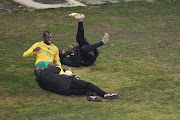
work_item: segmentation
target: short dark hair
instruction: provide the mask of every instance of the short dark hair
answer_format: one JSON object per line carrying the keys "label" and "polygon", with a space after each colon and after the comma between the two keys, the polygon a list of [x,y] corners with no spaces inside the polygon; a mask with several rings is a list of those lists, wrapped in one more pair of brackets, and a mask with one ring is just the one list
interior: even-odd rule
{"label": "short dark hair", "polygon": [[34,69],[34,74],[37,76],[38,75],[40,71],[44,70],[44,68],[40,66]]}
{"label": "short dark hair", "polygon": [[43,33],[43,37],[45,37],[47,35],[52,34],[48,31],[44,31]]}

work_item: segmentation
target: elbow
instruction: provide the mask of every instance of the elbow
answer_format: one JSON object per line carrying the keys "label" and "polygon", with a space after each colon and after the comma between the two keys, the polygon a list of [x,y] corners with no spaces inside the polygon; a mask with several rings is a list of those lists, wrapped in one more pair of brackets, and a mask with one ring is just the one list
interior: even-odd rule
{"label": "elbow", "polygon": [[25,52],[23,55],[23,58],[28,56],[27,55]]}

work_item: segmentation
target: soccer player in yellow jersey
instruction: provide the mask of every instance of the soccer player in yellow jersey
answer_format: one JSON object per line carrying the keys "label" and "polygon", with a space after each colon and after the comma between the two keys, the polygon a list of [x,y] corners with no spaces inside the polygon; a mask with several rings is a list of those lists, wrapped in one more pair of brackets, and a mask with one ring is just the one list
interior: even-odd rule
{"label": "soccer player in yellow jersey", "polygon": [[[36,54],[36,59],[35,66],[36,68],[40,66],[44,68],[45,70],[45,68],[49,68],[59,66],[61,69],[61,64],[59,60],[59,51],[57,47],[53,44],[51,43],[52,41],[52,36],[50,32],[46,31],[43,33],[43,37],[44,41],[38,42],[36,43],[26,51],[24,52],[23,57],[26,57],[31,56],[35,54]],[[66,68],[64,68],[62,69],[66,70],[70,70]],[[53,63],[54,62],[56,63]]]}

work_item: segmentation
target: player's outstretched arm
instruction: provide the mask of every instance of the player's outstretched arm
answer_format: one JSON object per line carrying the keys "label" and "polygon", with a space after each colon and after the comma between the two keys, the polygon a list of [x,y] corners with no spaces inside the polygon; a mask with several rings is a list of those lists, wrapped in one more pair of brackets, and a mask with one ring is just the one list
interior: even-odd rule
{"label": "player's outstretched arm", "polygon": [[31,57],[34,53],[35,55],[35,52],[40,50],[41,48],[36,45],[38,44],[34,44],[33,46],[28,49],[28,50],[24,52],[23,57],[29,57],[31,54]]}

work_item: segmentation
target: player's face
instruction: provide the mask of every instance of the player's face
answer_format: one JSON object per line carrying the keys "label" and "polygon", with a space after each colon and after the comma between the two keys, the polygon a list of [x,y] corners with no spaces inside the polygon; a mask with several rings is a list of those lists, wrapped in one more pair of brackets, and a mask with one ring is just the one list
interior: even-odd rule
{"label": "player's face", "polygon": [[46,34],[48,35],[44,36],[44,40],[45,44],[50,45],[52,41],[52,35],[50,34]]}
{"label": "player's face", "polygon": [[59,49],[59,54],[61,55],[65,55],[66,53],[66,51],[64,49],[60,48]]}

